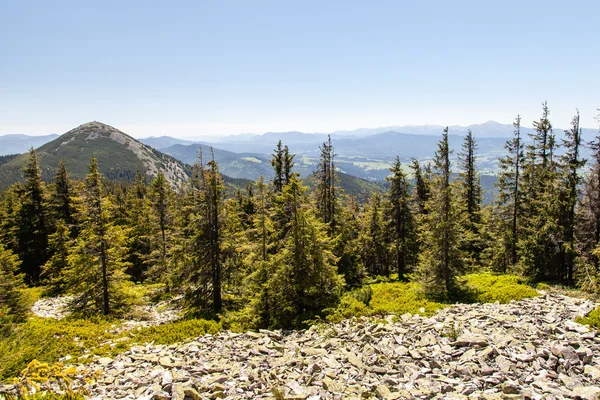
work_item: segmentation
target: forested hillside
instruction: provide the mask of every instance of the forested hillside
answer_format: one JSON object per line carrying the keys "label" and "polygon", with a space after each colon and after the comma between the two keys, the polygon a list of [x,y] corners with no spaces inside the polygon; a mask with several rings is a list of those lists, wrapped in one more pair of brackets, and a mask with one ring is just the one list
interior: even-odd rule
{"label": "forested hillside", "polygon": [[[135,313],[140,307],[140,291],[159,299],[180,299],[187,319],[146,334],[169,343],[201,333],[227,328],[235,330],[304,328],[324,320],[338,322],[348,317],[395,312],[431,313],[449,303],[521,299],[538,294],[521,282],[549,282],[598,292],[600,228],[600,134],[588,142],[594,156],[589,162],[581,157],[582,140],[578,114],[560,144],[556,141],[546,104],[526,145],[516,117],[513,138],[505,142],[505,155],[500,159],[495,201],[483,206],[476,138],[468,131],[459,150],[450,147],[447,127],[442,133],[431,163],[422,164],[416,159],[404,166],[397,156],[383,185],[375,185],[339,172],[331,138],[320,145],[317,172],[302,180],[295,168],[295,156],[280,140],[269,161],[272,179],[237,180],[221,175],[214,151],[200,152],[186,183],[178,187],[169,182],[160,169],[152,180],[139,171],[132,182],[112,181],[102,174],[99,159],[90,158],[85,179],[74,179],[63,160],[59,161],[51,182],[44,183],[37,151],[31,150],[21,171],[24,180],[0,192],[0,335],[0,359],[7,366],[0,368],[0,376],[10,377],[35,358],[55,361],[67,355],[60,347],[84,334],[90,344],[107,322]],[[28,319],[31,293],[62,299],[72,317],[58,327],[63,333],[47,354],[25,332],[44,337],[52,331],[36,319]],[[110,331],[109,340],[122,340],[117,331]],[[119,344],[115,354],[129,347]],[[451,165],[454,151],[458,165]],[[8,165],[19,158],[7,157]],[[68,355],[83,351],[71,348]]]}
{"label": "forested hillside", "polygon": [[[597,192],[600,154],[595,141],[591,172],[584,176],[578,115],[561,144],[556,142],[545,104],[541,118],[534,123],[531,145],[524,146],[518,117],[514,125],[514,138],[506,143],[507,154],[501,159],[497,201],[483,208],[475,138],[469,133],[460,149],[450,149],[446,129],[430,164],[410,163],[415,183],[411,185],[399,159],[391,166],[387,189],[373,190],[363,183],[350,195],[340,190],[339,181],[348,179],[336,171],[332,140],[320,146],[320,162],[308,189],[294,171],[295,159],[286,146],[278,145],[271,161],[274,179],[261,179],[228,197],[214,154],[197,160],[186,188],[176,192],[161,172],[149,183],[140,172],[133,183],[116,185],[99,175],[100,163],[92,158],[85,180],[72,180],[64,162],[59,163],[53,183],[43,184],[37,155],[32,150],[23,171],[25,182],[3,190],[0,211],[4,277],[7,287],[17,288],[21,279],[29,285],[47,285],[53,293],[74,295],[72,308],[84,313],[121,314],[128,308],[126,282],[162,282],[166,290],[184,293],[190,308],[209,316],[231,311],[249,327],[299,327],[337,304],[344,291],[360,287],[367,277],[381,276],[421,282],[427,293],[445,298],[459,291],[456,276],[480,270],[517,273],[535,280],[555,281],[594,289],[598,271],[597,248],[600,230]],[[451,180],[451,152],[457,151],[459,176]],[[371,191],[368,201],[361,206],[355,197]],[[565,149],[561,156],[555,155],[559,145]],[[10,305],[20,303],[12,297]]]}

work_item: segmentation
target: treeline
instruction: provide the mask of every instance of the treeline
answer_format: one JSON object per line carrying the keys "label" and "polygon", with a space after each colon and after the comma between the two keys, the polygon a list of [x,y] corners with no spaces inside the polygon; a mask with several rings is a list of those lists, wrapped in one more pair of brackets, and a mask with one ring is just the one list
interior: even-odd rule
{"label": "treeline", "polygon": [[[506,143],[507,154],[500,161],[497,201],[482,208],[482,192],[477,168],[477,144],[471,131],[465,137],[456,168],[452,168],[446,127],[432,161],[424,166],[414,159],[410,166],[413,177],[411,185],[398,157],[392,165],[386,194],[375,193],[364,206],[343,192],[336,183],[335,152],[330,139],[320,147],[320,162],[314,176],[314,189],[309,192],[294,171],[294,155],[279,141],[272,158],[274,177],[271,183],[261,179],[228,197],[214,156],[207,162],[200,153],[185,190],[176,193],[161,173],[148,184],[139,172],[132,184],[104,182],[93,159],[84,182],[71,180],[62,162],[51,185],[43,183],[34,150],[23,172],[25,181],[3,192],[0,204],[0,300],[3,315],[19,319],[18,286],[45,284],[53,294],[73,294],[72,310],[83,313],[121,314],[128,309],[131,282],[163,282],[165,292],[184,293],[189,308],[202,316],[223,316],[244,327],[299,327],[336,305],[344,291],[361,287],[367,278],[382,276],[392,279],[420,281],[426,295],[448,299],[460,291],[456,278],[464,273],[484,270],[517,273],[538,281],[554,281],[595,290],[599,271],[600,242],[600,136],[589,143],[594,152],[591,169],[583,170],[586,163],[580,156],[582,141],[577,114],[561,143],[556,140],[545,103],[540,120],[535,121],[531,145],[524,145],[518,116],[514,124],[514,138]],[[451,178],[452,171],[459,170],[458,179]],[[565,149],[558,157],[556,150],[560,145]]]}

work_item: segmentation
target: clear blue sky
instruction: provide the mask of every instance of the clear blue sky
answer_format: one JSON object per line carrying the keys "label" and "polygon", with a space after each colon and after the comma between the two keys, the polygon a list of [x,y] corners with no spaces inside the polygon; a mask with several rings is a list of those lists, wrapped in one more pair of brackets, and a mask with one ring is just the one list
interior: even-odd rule
{"label": "clear blue sky", "polygon": [[583,126],[598,127],[594,117],[600,104],[600,1],[308,1],[129,1],[50,1],[0,0],[0,134],[15,133],[40,134],[65,131],[89,120],[103,121],[138,137],[164,134],[177,136],[294,130],[309,132],[409,124],[468,124],[494,120],[508,124],[520,112],[526,125],[539,116],[543,99],[548,101],[554,126],[567,127],[576,107],[581,111]]}

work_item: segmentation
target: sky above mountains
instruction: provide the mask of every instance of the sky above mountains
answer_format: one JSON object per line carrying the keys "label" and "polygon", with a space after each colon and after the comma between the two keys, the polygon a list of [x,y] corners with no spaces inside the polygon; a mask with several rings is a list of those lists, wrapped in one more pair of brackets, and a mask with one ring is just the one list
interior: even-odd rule
{"label": "sky above mountains", "polygon": [[166,135],[184,137],[275,131],[327,132],[368,127],[415,124],[466,125],[492,120],[508,124],[520,113],[526,126],[541,115],[541,102],[547,99],[554,125],[566,128],[578,107],[585,127],[595,128],[600,89],[597,21],[600,3],[593,1],[508,1],[500,2],[460,1],[453,2],[347,1],[191,1],[169,2],[147,1],[59,2],[4,0],[0,6],[0,45],[3,50],[0,65],[0,134],[37,134],[62,133],[84,122],[98,119],[135,136]]}

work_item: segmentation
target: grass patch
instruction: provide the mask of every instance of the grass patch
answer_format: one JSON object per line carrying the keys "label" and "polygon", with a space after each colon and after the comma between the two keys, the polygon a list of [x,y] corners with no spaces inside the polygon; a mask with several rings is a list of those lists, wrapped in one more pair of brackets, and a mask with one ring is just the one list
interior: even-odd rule
{"label": "grass patch", "polygon": [[600,308],[596,308],[596,309],[591,311],[589,314],[584,317],[577,317],[575,321],[581,324],[584,324],[596,329],[600,329]]}
{"label": "grass patch", "polygon": [[116,329],[121,323],[117,320],[106,320],[101,318],[87,319],[80,319],[72,317],[59,320],[34,317],[24,323],[15,325],[8,335],[0,340],[0,381],[17,376],[33,360],[51,364],[69,355],[76,361],[80,357],[87,355],[78,362],[85,362],[94,355],[112,357],[127,350],[133,345],[153,342],[157,344],[171,344],[208,333],[214,334],[221,330],[221,326],[214,321],[198,320],[186,320],[173,322],[158,326],[131,330],[116,333]]}
{"label": "grass patch", "polygon": [[507,303],[511,301],[537,296],[538,292],[532,287],[527,285],[525,280],[519,277],[510,275],[476,274],[469,274],[458,279],[462,290],[452,301],[434,301],[426,297],[417,282],[391,282],[377,279],[369,285],[370,295],[367,301],[356,291],[345,294],[336,308],[327,310],[327,320],[335,323],[347,318],[365,316],[388,314],[395,314],[399,315],[407,313],[429,316],[434,314],[438,310],[454,302],[467,303],[479,302],[484,303],[494,302]]}

